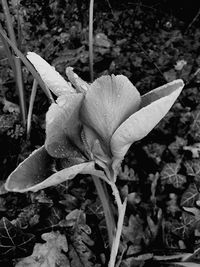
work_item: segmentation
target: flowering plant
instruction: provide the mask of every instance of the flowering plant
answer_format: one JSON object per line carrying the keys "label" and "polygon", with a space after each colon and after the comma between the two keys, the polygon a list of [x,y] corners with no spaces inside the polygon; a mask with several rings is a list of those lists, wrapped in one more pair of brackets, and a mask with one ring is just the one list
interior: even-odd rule
{"label": "flowering plant", "polygon": [[[149,133],[165,115],[171,107],[179,95],[184,85],[182,80],[179,79],[155,89],[146,94],[141,96],[133,84],[124,75],[119,75],[103,76],[97,79],[91,84],[86,83],[76,75],[70,67],[66,68],[66,73],[71,83],[67,82],[58,72],[39,56],[32,52],[28,52],[27,57],[37,70],[46,85],[57,97],[56,103],[52,103],[46,115],[46,137],[45,144],[34,152],[25,160],[11,173],[6,182],[5,186],[8,191],[22,192],[31,191],[37,191],[44,188],[58,184],[73,178],[79,173],[88,174],[99,177],[108,183],[111,187],[117,203],[118,209],[118,221],[116,234],[111,251],[111,257],[109,266],[113,266],[117,253],[126,205],[126,201],[122,204],[117,188],[115,184],[121,162],[132,143],[141,139]],[[55,159],[62,163],[62,169],[54,173],[51,167]]]}

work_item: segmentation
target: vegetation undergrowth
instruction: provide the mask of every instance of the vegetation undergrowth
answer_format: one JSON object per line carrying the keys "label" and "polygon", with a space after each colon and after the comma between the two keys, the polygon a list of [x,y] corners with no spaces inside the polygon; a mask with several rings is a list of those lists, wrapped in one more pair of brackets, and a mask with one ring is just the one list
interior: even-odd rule
{"label": "vegetation undergrowth", "polygon": [[[199,265],[199,149],[199,113],[199,73],[200,63],[198,46],[200,35],[198,27],[199,18],[196,13],[189,21],[166,12],[161,2],[159,6],[147,5],[142,1],[127,4],[124,0],[120,5],[114,2],[106,2],[94,1],[94,78],[114,73],[115,75],[122,74],[129,78],[142,95],[163,84],[181,78],[186,85],[181,95],[173,107],[164,118],[148,136],[132,145],[122,164],[116,184],[122,200],[127,198],[127,206],[118,256],[119,266],[157,266],[178,264],[184,266]],[[45,115],[49,106],[49,101],[39,89],[33,106],[32,127],[28,143],[20,116],[14,75],[10,68],[8,56],[5,52],[5,44],[0,49],[1,89],[1,97],[0,130],[2,183],[0,200],[1,204],[0,250],[2,266],[39,266],[36,260],[39,252],[41,261],[46,259],[45,248],[57,257],[52,262],[52,266],[108,266],[110,248],[103,211],[91,177],[87,175],[80,174],[74,179],[59,185],[42,190],[36,193],[9,193],[5,191],[4,184],[6,178],[29,153],[42,145],[45,139]],[[72,1],[73,3],[58,1],[43,1],[20,1],[19,6],[22,36],[21,50],[25,55],[27,51],[36,51],[64,75],[66,67],[71,66],[82,79],[90,82],[88,35],[88,17],[81,14],[88,14],[89,6],[88,1]],[[33,80],[26,67],[22,66],[25,95],[30,97]],[[108,187],[112,211],[116,220],[118,216],[110,188]],[[17,17],[11,7],[12,18],[16,27]],[[1,10],[2,24],[5,17]],[[60,165],[50,167],[60,169]],[[5,245],[10,248],[5,251]]]}

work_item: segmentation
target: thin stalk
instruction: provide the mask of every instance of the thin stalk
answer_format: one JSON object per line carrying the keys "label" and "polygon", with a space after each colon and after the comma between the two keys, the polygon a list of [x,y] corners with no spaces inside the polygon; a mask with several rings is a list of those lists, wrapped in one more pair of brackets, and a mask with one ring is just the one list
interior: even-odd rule
{"label": "thin stalk", "polygon": [[2,5],[4,13],[6,19],[6,23],[9,36],[12,42],[17,46],[17,44],[14,31],[11,17],[9,10],[7,1],[5,0],[0,0],[2,1]]}
{"label": "thin stalk", "polygon": [[114,182],[110,182],[110,185],[112,189],[117,205],[118,211],[118,217],[117,228],[114,240],[113,241],[112,247],[111,249],[110,260],[108,266],[109,267],[114,267],[116,262],[117,255],[120,243],[120,239],[123,227],[123,225],[125,213],[127,201],[127,198],[122,204],[118,189],[117,188]]}
{"label": "thin stalk", "polygon": [[31,93],[29,104],[29,107],[27,119],[27,139],[29,139],[31,127],[31,121],[33,108],[36,94],[37,90],[38,83],[36,79],[34,79],[32,88]]}
{"label": "thin stalk", "polygon": [[[16,70],[14,60],[11,52],[7,42],[5,40],[1,35],[0,37],[5,50],[8,60],[9,63],[11,67],[14,74],[14,78],[16,79]],[[0,30],[3,31],[3,28],[0,22]]]}
{"label": "thin stalk", "polygon": [[89,61],[90,73],[90,77],[92,83],[94,78],[93,63],[93,16],[94,4],[94,0],[90,0],[89,17]]}
{"label": "thin stalk", "polygon": [[29,61],[22,53],[11,41],[1,29],[0,28],[0,32],[1,38],[2,36],[11,47],[14,51],[15,53],[22,61],[27,68],[32,74],[35,79],[37,79],[38,82],[41,87],[45,93],[52,103],[55,102],[50,91],[45,85],[43,81],[38,73],[33,66]]}
{"label": "thin stalk", "polygon": [[92,176],[93,180],[94,183],[103,208],[105,217],[108,234],[109,239],[109,243],[110,247],[112,247],[116,226],[113,214],[111,207],[109,203],[109,198],[107,190],[105,186],[103,187],[101,180],[96,176]]}
{"label": "thin stalk", "polygon": [[[26,121],[26,104],[24,94],[24,90],[22,73],[21,68],[21,63],[19,59],[20,58],[15,58],[14,61],[15,66],[16,82],[18,90],[20,105],[23,123],[25,127]],[[6,19],[6,23],[9,36],[12,43],[17,47],[17,43],[13,27],[13,25],[8,5],[7,0],[2,0],[2,5],[4,13]]]}
{"label": "thin stalk", "polygon": [[15,57],[14,60],[16,68],[16,77],[18,88],[19,94],[19,98],[21,111],[23,123],[24,127],[26,124],[26,113],[27,115],[26,108],[26,104],[25,100],[24,87],[22,73],[21,65],[21,61],[19,57]]}

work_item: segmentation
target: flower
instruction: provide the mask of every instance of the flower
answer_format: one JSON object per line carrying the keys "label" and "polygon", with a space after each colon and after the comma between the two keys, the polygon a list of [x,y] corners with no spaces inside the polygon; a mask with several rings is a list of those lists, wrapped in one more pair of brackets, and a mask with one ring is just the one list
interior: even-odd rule
{"label": "flower", "polygon": [[[34,152],[11,173],[6,182],[5,186],[8,191],[24,192],[29,191],[36,191],[43,188],[54,185],[73,178],[79,173],[96,175],[105,180],[110,180],[115,181],[117,176],[119,167],[125,155],[132,143],[141,139],[147,135],[167,113],[179,95],[184,85],[183,81],[179,79],[157,88],[142,96],[141,97],[135,86],[123,75],[110,75],[103,76],[97,79],[90,85],[82,80],[74,73],[72,68],[68,67],[66,73],[71,83],[65,81],[63,77],[41,57],[33,52],[28,52],[27,57],[34,66],[47,86],[57,97],[56,103],[52,103],[46,115],[46,137],[45,144]],[[62,169],[53,173],[52,169],[56,166],[60,165]]]}

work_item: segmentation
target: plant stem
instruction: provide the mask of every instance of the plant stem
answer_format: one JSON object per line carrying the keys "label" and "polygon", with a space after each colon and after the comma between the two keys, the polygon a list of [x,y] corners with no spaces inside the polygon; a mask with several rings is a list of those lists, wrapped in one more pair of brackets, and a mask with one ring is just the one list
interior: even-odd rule
{"label": "plant stem", "polygon": [[[22,73],[21,68],[21,62],[19,58],[14,58],[15,70],[16,78],[16,82],[18,90],[20,105],[23,123],[24,127],[26,123],[26,104],[24,94],[24,90]],[[8,5],[7,0],[2,0],[2,5],[6,21],[6,22],[8,33],[12,43],[17,47],[17,43],[14,30],[13,27],[13,25]]]}
{"label": "plant stem", "polygon": [[94,76],[93,69],[93,14],[94,4],[94,0],[90,0],[89,18],[89,61],[90,73],[90,77],[92,83],[93,81]]}
{"label": "plant stem", "polygon": [[5,39],[5,41],[9,44],[16,54],[22,61],[27,68],[32,74],[36,80],[37,80],[39,85],[40,85],[44,92],[47,96],[51,102],[52,103],[54,103],[55,102],[50,91],[46,86],[38,73],[33,66],[29,61],[22,53],[12,42],[6,35],[2,30],[0,27],[0,33],[1,37]]}
{"label": "plant stem", "polygon": [[36,94],[37,90],[38,83],[36,79],[34,79],[32,88],[31,93],[29,104],[29,107],[27,121],[27,139],[29,139],[31,127],[31,121],[33,108]]}
{"label": "plant stem", "polygon": [[117,204],[118,210],[118,217],[117,228],[114,240],[112,245],[110,259],[108,266],[109,267],[114,267],[115,265],[117,255],[120,243],[120,239],[122,231],[124,218],[126,209],[127,199],[122,203],[121,200],[118,189],[113,181],[111,181],[110,184],[111,187]]}
{"label": "plant stem", "polygon": [[109,243],[110,247],[111,247],[113,243],[114,235],[116,228],[116,226],[113,214],[111,207],[109,203],[109,198],[107,190],[105,186],[103,186],[102,182],[105,184],[105,182],[103,181],[101,181],[99,177],[95,176],[92,176],[97,192],[102,204],[104,212],[106,223],[108,234],[109,239]]}

